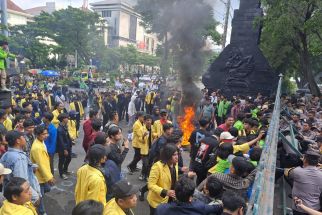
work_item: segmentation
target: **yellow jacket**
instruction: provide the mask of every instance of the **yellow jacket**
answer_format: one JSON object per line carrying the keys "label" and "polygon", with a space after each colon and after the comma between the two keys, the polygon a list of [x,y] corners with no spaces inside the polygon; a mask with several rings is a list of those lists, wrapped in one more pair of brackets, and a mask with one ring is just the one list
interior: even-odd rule
{"label": "yellow jacket", "polygon": [[[144,140],[140,146],[140,154],[143,155],[148,155],[149,149],[149,137],[151,137],[151,144],[152,144],[154,139],[151,134],[151,136],[149,135],[145,135],[147,136],[144,136],[143,140],[144,138]],[[143,134],[146,132],[148,132],[148,130],[145,125],[142,132],[143,132]]]}
{"label": "yellow jacket", "polygon": [[143,130],[145,126],[145,125],[138,120],[134,123],[133,128],[133,134],[132,147],[140,148],[140,147],[143,143],[144,142],[143,138],[144,132],[143,134]]}
{"label": "yellow jacket", "polygon": [[[150,92],[146,95],[145,100],[146,104],[154,104],[154,97],[155,93],[153,92],[152,91]],[[153,93],[153,97],[152,94],[152,92]]]}
{"label": "yellow jacket", "polygon": [[77,130],[76,127],[76,121],[74,120],[68,120],[68,125],[67,123],[68,130],[68,134],[69,132],[70,137],[72,140],[76,140],[78,136]]}
{"label": "yellow jacket", "polygon": [[[84,110],[81,102],[79,101],[77,101],[78,107],[77,109],[75,103],[76,102],[71,102],[70,105],[70,110],[75,110],[73,111],[79,112],[81,119],[84,115]],[[78,109],[80,110],[77,110]]]}
{"label": "yellow jacket", "polygon": [[7,130],[8,131],[9,131],[13,130],[12,125],[12,121],[9,117],[9,115],[3,123],[5,127]]}
{"label": "yellow jacket", "polygon": [[48,95],[48,98],[45,94],[44,97],[44,98],[47,102],[48,111],[51,111],[54,105],[53,102],[54,104],[54,100],[52,96],[53,95]]}
{"label": "yellow jacket", "polygon": [[26,102],[26,99],[24,98],[20,100],[20,107],[22,107],[22,104]]}
{"label": "yellow jacket", "polygon": [[11,103],[13,107],[16,107],[17,106],[16,102],[14,98],[11,98]]}
{"label": "yellow jacket", "polygon": [[[121,209],[117,203],[116,204],[115,198],[114,198],[110,200],[107,204],[104,210],[104,215],[126,215],[126,213]],[[134,215],[132,211],[130,209],[130,212]]]}
{"label": "yellow jacket", "polygon": [[[163,126],[160,120],[156,120],[158,121],[155,121],[152,127],[152,134],[153,138],[157,139],[158,138],[161,136],[162,136],[163,132]],[[168,120],[167,123],[172,123],[172,122]]]}
{"label": "yellow jacket", "polygon": [[[171,189],[171,176],[170,169],[168,165],[163,163],[159,161],[152,166],[148,180],[148,187],[149,191],[147,196],[147,200],[150,206],[154,208],[156,208],[159,204],[168,202],[168,196],[164,197],[165,198],[161,197],[161,194],[162,190],[167,190],[167,191]],[[178,180],[178,165],[176,165],[176,176]]]}
{"label": "yellow jacket", "polygon": [[41,183],[45,183],[52,179],[53,177],[52,173],[51,172],[49,155],[48,155],[46,147],[44,143],[40,141],[36,138],[33,143],[31,148],[30,155],[31,162],[37,164],[38,166],[37,170],[35,174],[40,184]]}
{"label": "yellow jacket", "polygon": [[37,215],[37,214],[35,207],[30,203],[32,202],[28,202],[24,205],[19,205],[12,203],[8,202],[10,201],[5,200],[3,203],[3,205],[0,210],[0,215]]}
{"label": "yellow jacket", "polygon": [[77,180],[75,188],[75,196],[76,204],[77,204],[82,201],[87,200],[94,200],[100,202],[105,206],[106,204],[106,198],[107,188],[105,183],[105,179],[101,171],[87,164],[78,169],[77,174]]}
{"label": "yellow jacket", "polygon": [[56,128],[58,128],[60,121],[59,122],[58,117],[61,112],[59,112],[56,108],[52,113],[54,117],[53,118],[52,122]]}

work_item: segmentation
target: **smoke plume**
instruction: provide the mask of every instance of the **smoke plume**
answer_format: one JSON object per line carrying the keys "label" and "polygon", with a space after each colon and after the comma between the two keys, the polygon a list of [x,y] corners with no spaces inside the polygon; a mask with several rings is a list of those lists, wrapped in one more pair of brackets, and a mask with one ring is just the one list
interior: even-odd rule
{"label": "smoke plume", "polygon": [[213,17],[212,8],[205,0],[139,0],[138,3],[141,8],[140,12],[144,14],[148,14],[151,22],[151,31],[156,33],[163,38],[167,36],[168,46],[171,51],[176,57],[175,59],[177,62],[183,93],[183,106],[192,106],[199,102],[200,96],[200,90],[194,85],[194,79],[200,74],[201,74],[204,61],[204,51],[203,49],[205,45],[207,28],[214,23]]}

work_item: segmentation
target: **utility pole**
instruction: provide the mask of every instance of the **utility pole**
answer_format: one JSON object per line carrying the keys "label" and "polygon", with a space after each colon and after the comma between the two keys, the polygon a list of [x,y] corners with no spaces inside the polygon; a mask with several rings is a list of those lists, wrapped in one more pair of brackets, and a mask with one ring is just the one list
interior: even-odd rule
{"label": "utility pole", "polygon": [[4,29],[2,31],[4,36],[8,37],[8,28],[7,30],[8,25],[7,21],[8,17],[7,10],[7,0],[1,0],[1,23],[4,27]]}
{"label": "utility pole", "polygon": [[227,0],[226,4],[225,2],[226,7],[226,11],[224,25],[224,30],[222,38],[222,49],[224,49],[226,45],[227,37],[228,28],[229,20],[230,10],[231,4],[231,0]]}

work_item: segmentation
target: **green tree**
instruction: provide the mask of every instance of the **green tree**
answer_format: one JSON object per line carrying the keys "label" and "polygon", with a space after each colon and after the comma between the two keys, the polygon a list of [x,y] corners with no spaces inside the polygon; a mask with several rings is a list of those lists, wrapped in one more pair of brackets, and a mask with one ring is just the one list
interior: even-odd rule
{"label": "green tree", "polygon": [[98,48],[104,48],[102,36],[102,30],[98,26],[104,26],[104,21],[101,20],[98,14],[93,12],[80,10],[80,9],[70,7],[63,10],[58,10],[51,14],[43,13],[39,16],[35,17],[35,21],[43,30],[44,28],[44,33],[58,43],[60,47],[60,52],[64,54],[74,54],[76,49],[83,63],[88,64],[95,54]]}
{"label": "green tree", "polygon": [[38,27],[36,23],[31,23],[27,25],[22,25],[14,26],[9,28],[10,34],[9,40],[11,51],[28,59],[29,59],[30,63],[33,68],[42,68],[49,64],[51,60],[50,60],[49,56],[54,50],[54,46],[47,45],[41,42],[41,39],[43,35],[43,30]]}
{"label": "green tree", "polygon": [[[309,84],[309,87],[312,93],[316,95],[320,95],[320,91],[314,79],[314,71],[319,69],[319,65],[315,61],[322,56],[322,2],[318,0],[282,0],[268,1],[268,0],[264,2],[267,14],[264,18],[264,25],[262,37],[262,48],[265,54],[274,68],[278,71],[286,73],[292,73]],[[298,79],[297,83],[301,85]]]}

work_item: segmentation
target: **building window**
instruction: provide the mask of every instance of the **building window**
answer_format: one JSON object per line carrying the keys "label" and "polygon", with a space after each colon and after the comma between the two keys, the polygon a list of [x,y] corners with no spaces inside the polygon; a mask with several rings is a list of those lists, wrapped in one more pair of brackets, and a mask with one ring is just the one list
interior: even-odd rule
{"label": "building window", "polygon": [[132,15],[130,17],[129,35],[129,39],[132,40],[136,41],[137,21],[137,17],[136,17]]}
{"label": "building window", "polygon": [[102,12],[102,17],[111,17],[112,13],[113,12],[109,10],[105,10],[103,11]]}

